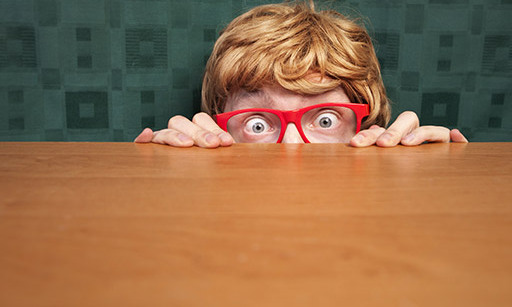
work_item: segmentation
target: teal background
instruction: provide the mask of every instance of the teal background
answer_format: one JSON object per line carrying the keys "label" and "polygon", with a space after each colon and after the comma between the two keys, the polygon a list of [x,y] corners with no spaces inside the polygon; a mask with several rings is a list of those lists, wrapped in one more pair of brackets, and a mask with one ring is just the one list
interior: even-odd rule
{"label": "teal background", "polygon": [[[205,62],[220,29],[234,17],[251,7],[273,1],[239,0],[220,1],[134,0],[0,0],[0,141],[130,141],[145,127],[164,128],[169,117],[178,113],[190,117],[199,110],[201,79]],[[394,116],[405,109],[419,113],[422,123],[461,128],[471,141],[512,141],[512,0],[362,0],[358,1],[329,1],[327,5],[342,12],[358,11],[369,19],[369,29],[375,42],[386,86],[393,101]]]}

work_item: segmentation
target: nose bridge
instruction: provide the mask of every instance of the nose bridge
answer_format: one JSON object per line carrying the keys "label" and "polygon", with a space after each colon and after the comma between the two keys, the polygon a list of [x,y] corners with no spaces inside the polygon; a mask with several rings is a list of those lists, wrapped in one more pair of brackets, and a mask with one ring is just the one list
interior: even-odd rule
{"label": "nose bridge", "polygon": [[285,120],[286,124],[293,123],[295,123],[298,117],[298,112],[293,110],[288,110],[290,111],[283,111],[282,113]]}
{"label": "nose bridge", "polygon": [[293,122],[288,122],[285,128],[285,132],[281,141],[281,143],[305,143],[296,126]]}
{"label": "nose bridge", "polygon": [[285,127],[282,128],[286,130],[280,143],[304,143],[304,140],[300,134],[298,130],[298,125],[302,125],[298,121],[300,118],[298,110],[289,110],[282,112],[285,122]]}

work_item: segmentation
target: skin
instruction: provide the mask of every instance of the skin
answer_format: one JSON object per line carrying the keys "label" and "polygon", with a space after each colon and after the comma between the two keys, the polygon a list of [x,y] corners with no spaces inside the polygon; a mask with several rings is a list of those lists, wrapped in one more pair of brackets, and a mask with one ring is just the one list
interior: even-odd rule
{"label": "skin", "polygon": [[[406,111],[399,115],[393,124],[386,129],[375,125],[366,130],[362,130],[350,140],[350,145],[356,147],[365,147],[373,145],[381,147],[392,147],[400,144],[408,146],[420,145],[425,142],[458,142],[467,143],[467,140],[458,129],[451,130],[447,128],[438,126],[420,126],[418,117],[414,112]],[[233,145],[234,141],[230,134],[222,130],[208,114],[202,112],[196,114],[191,121],[185,117],[178,115],[169,119],[167,129],[153,131],[147,127],[133,142],[140,143],[146,143],[150,142],[178,147],[186,147],[197,146],[205,148],[215,148]],[[256,93],[241,92],[229,97],[226,103],[225,112],[254,107],[272,108],[283,110],[293,110],[304,107],[325,102],[350,102],[343,89],[339,88],[317,95],[310,95],[306,96],[294,93],[279,86],[265,87]],[[282,143],[304,143],[295,125],[290,123],[287,127]]]}

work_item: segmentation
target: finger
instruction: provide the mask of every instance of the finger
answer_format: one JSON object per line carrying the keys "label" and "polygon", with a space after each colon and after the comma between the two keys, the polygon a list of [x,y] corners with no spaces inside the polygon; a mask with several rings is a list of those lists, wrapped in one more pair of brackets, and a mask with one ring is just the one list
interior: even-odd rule
{"label": "finger", "polygon": [[375,144],[377,138],[386,130],[382,127],[380,127],[376,125],[373,125],[368,129],[360,131],[360,132],[353,137],[350,141],[350,145],[356,147],[364,147],[369,146]]}
{"label": "finger", "polygon": [[221,146],[229,146],[233,144],[234,140],[232,136],[227,132],[221,129],[213,119],[207,113],[201,112],[193,116],[192,122],[200,127],[213,133],[219,137]]}
{"label": "finger", "polygon": [[452,142],[455,142],[468,143],[468,141],[464,135],[457,129],[452,129],[450,132],[450,138]]}
{"label": "finger", "polygon": [[422,126],[412,131],[401,140],[401,144],[409,146],[419,145],[425,142],[437,142],[446,143],[450,142],[450,130],[447,128],[439,126]]}
{"label": "finger", "polygon": [[182,116],[178,115],[171,118],[168,123],[168,128],[171,130],[175,130],[180,132],[183,134],[192,138],[195,145],[206,148],[215,148],[220,146],[221,141],[219,137],[213,133],[201,127]]}
{"label": "finger", "polygon": [[415,129],[419,127],[419,121],[418,117],[415,113],[410,111],[406,111],[399,115],[395,121],[385,132],[380,135],[376,141],[376,145],[383,147],[390,147],[395,146],[400,143],[401,139]]}
{"label": "finger", "polygon": [[171,129],[164,129],[159,131],[154,132],[153,135],[152,142],[154,143],[174,146],[175,147],[190,147],[194,145],[194,140],[190,137],[178,131]]}
{"label": "finger", "polygon": [[146,128],[135,138],[134,142],[137,143],[148,143],[152,141],[153,136],[153,132],[150,128]]}

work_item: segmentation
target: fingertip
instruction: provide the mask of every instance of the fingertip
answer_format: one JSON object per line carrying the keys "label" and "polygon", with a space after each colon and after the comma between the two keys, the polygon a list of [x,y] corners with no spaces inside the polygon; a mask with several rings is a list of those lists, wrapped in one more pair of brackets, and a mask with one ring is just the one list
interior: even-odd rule
{"label": "fingertip", "polygon": [[419,142],[418,139],[417,140],[416,135],[412,133],[408,133],[400,142],[401,144],[407,146],[415,146],[420,144],[421,143],[421,139]]}
{"label": "fingertip", "polygon": [[225,132],[221,132],[218,136],[220,138],[221,142],[221,146],[229,146],[233,144],[234,143],[234,139],[233,138],[230,134]]}
{"label": "fingertip", "polygon": [[450,132],[450,138],[452,142],[467,143],[468,143],[468,141],[464,135],[457,129],[452,129]]}
{"label": "fingertip", "polygon": [[203,137],[201,142],[198,143],[199,146],[205,148],[216,148],[220,146],[221,144],[221,139],[217,136],[212,133],[206,133]]}
{"label": "fingertip", "polygon": [[149,128],[145,128],[134,140],[135,143],[147,143],[152,141],[153,137],[153,131]]}
{"label": "fingertip", "polygon": [[178,133],[177,136],[179,142],[181,147],[190,147],[194,145],[194,140],[190,137],[182,133]]}
{"label": "fingertip", "polygon": [[350,140],[349,144],[354,147],[364,147],[367,145],[365,144],[364,143],[364,137],[362,135],[358,134],[357,134]]}
{"label": "fingertip", "polygon": [[383,133],[382,135],[377,138],[376,142],[375,142],[377,146],[382,147],[392,147],[397,145],[398,144],[393,141],[393,137],[388,133]]}

